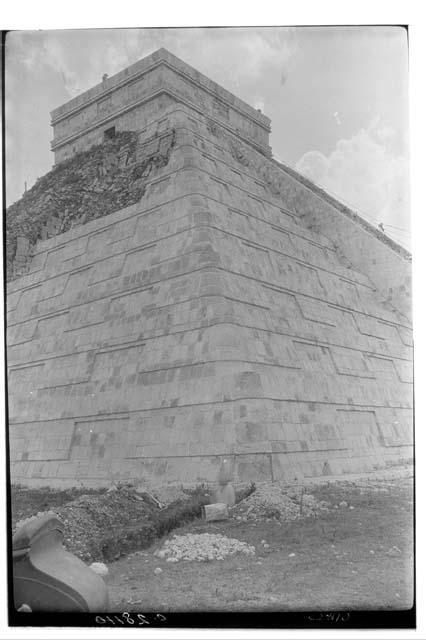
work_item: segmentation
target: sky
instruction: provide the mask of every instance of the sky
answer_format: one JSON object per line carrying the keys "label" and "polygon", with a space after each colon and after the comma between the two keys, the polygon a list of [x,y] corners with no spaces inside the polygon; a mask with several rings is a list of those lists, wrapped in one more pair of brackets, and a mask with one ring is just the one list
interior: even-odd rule
{"label": "sky", "polygon": [[374,224],[383,223],[386,234],[410,249],[408,114],[408,49],[405,29],[393,26],[353,27],[288,27],[193,29],[116,29],[9,32],[6,42],[6,73],[5,96],[6,120],[6,204],[14,202],[40,177],[52,168],[50,111],[99,82],[105,72],[110,76],[162,46],[271,118],[272,126],[270,141],[274,157],[302,173]]}

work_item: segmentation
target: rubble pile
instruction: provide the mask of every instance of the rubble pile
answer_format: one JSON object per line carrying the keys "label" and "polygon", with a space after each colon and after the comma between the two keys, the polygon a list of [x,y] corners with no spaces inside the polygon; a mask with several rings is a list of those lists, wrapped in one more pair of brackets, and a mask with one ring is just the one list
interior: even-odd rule
{"label": "rubble pile", "polygon": [[36,242],[65,232],[75,226],[106,215],[138,202],[145,193],[146,181],[151,172],[166,165],[175,141],[174,130],[169,130],[152,140],[158,142],[157,147],[138,142],[138,133],[130,131],[120,132],[113,138],[73,156],[57,165],[48,173],[36,181],[35,185],[25,193],[21,199],[11,205],[6,212],[6,237],[7,279],[11,280],[23,274],[28,270],[33,248]]}
{"label": "rubble pile", "polygon": [[282,521],[294,520],[303,517],[315,517],[320,513],[328,510],[330,505],[324,501],[319,501],[311,494],[303,492],[299,489],[291,488],[278,484],[266,484],[260,486],[249,496],[232,509],[233,516],[239,520],[246,521],[265,519],[274,519]]}
{"label": "rubble pile", "polygon": [[201,507],[209,501],[202,488],[184,492],[180,489],[161,494],[166,503],[162,503],[140,485],[135,486],[131,483],[119,483],[102,492],[81,495],[65,503],[48,504],[35,515],[26,501],[26,509],[15,509],[16,513],[12,521],[13,533],[22,525],[48,513],[57,516],[64,525],[64,546],[85,562],[102,561],[110,561],[135,550],[145,548],[177,526],[201,516]]}
{"label": "rubble pile", "polygon": [[109,539],[114,536],[114,531],[118,534],[125,527],[134,526],[143,529],[144,522],[148,526],[156,510],[148,501],[142,500],[131,490],[123,487],[116,491],[90,495],[83,495],[65,504],[46,511],[40,511],[34,516],[20,520],[15,524],[14,531],[24,524],[46,514],[56,515],[64,525],[64,544],[66,548],[84,561],[100,560],[104,559],[104,547],[107,533]]}
{"label": "rubble pile", "polygon": [[203,533],[197,534],[176,535],[171,539],[167,540],[161,548],[154,553],[157,558],[165,559],[169,562],[177,562],[182,560],[189,561],[203,561],[222,560],[226,557],[238,553],[242,553],[246,555],[255,555],[255,547],[239,540],[218,534]]}
{"label": "rubble pile", "polygon": [[188,497],[188,492],[184,488],[180,486],[166,485],[155,487],[155,488],[151,490],[152,495],[163,505],[166,506],[172,503],[182,500],[186,500]]}

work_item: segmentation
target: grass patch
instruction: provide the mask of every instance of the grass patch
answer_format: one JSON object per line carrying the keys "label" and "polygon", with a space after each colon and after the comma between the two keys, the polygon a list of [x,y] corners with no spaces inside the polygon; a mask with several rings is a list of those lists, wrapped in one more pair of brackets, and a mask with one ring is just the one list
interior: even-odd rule
{"label": "grass patch", "polygon": [[[139,611],[142,605],[145,611],[191,611],[312,610],[397,609],[411,607],[413,590],[413,539],[412,488],[409,482],[401,481],[384,491],[365,491],[354,486],[332,485],[309,489],[319,499],[327,500],[334,505],[344,500],[356,508],[340,507],[311,517],[280,523],[276,521],[249,523],[233,520],[214,522],[195,520],[177,528],[174,532],[178,534],[212,532],[236,538],[256,547],[256,557],[230,556],[223,561],[170,563],[153,555],[151,551],[121,559],[111,565],[107,581],[113,610]],[[153,572],[158,565],[164,570],[159,576]],[[261,541],[266,540],[270,547],[265,549]],[[390,550],[395,546],[400,550],[394,553]]]}

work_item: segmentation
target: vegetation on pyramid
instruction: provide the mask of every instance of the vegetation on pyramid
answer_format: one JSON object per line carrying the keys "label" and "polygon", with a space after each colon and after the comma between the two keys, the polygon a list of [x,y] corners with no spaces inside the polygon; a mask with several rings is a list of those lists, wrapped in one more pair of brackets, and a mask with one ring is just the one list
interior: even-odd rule
{"label": "vegetation on pyramid", "polygon": [[36,181],[35,185],[24,194],[22,198],[10,206],[6,213],[6,233],[7,279],[11,280],[25,273],[28,269],[33,247],[37,241],[63,233],[76,226],[109,214],[138,202],[144,194],[146,181],[152,170],[167,165],[174,142],[174,132],[162,137],[162,143],[157,150],[150,145],[151,152],[144,153],[147,141],[140,143],[136,132],[124,131],[100,144],[79,153],[55,166],[51,171]]}

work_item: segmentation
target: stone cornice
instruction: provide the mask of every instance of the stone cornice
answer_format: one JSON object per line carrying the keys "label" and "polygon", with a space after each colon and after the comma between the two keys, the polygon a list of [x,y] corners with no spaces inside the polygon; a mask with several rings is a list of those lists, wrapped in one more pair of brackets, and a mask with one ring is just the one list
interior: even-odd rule
{"label": "stone cornice", "polygon": [[74,115],[91,104],[107,97],[120,88],[137,80],[150,71],[161,65],[165,65],[201,89],[251,120],[269,132],[270,128],[270,119],[205,76],[164,49],[160,49],[154,53],[92,88],[61,106],[51,112],[52,125],[56,125],[62,120]]}

